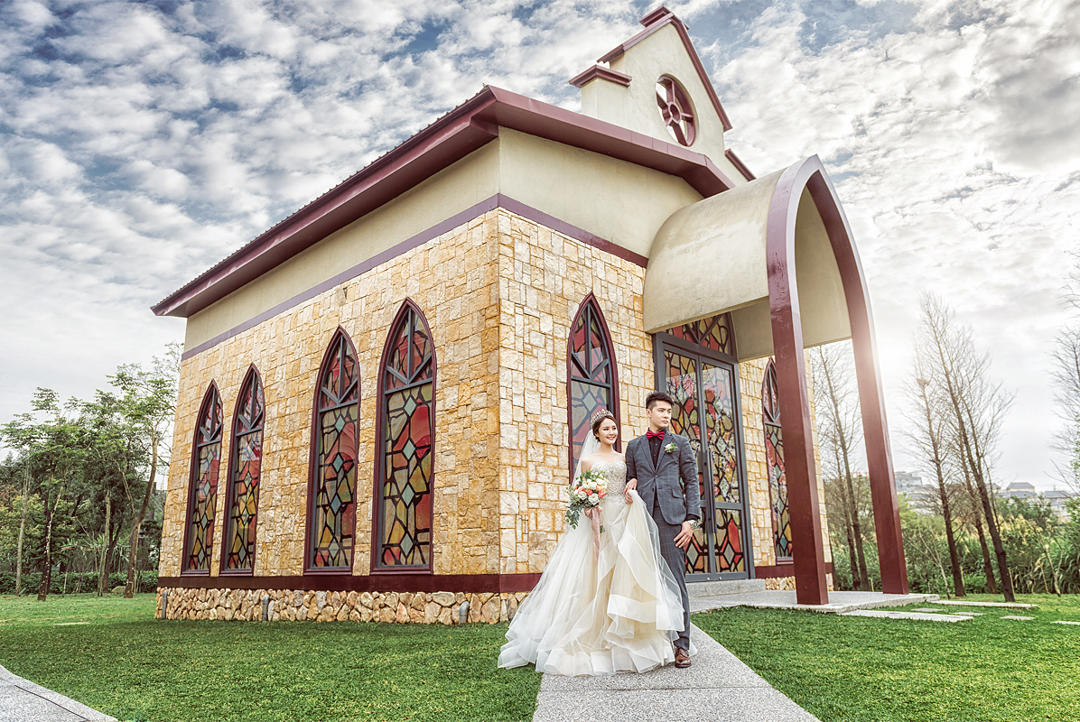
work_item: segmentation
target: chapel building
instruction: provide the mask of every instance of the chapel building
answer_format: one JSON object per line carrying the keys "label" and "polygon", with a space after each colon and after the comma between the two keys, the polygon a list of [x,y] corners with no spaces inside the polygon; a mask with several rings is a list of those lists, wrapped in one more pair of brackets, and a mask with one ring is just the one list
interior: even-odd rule
{"label": "chapel building", "polygon": [[567,483],[595,409],[608,407],[619,421],[622,444],[646,430],[644,398],[656,388],[676,399],[672,425],[698,452],[703,524],[686,555],[688,583],[758,579],[771,588],[795,588],[801,604],[826,604],[831,586],[831,561],[804,348],[848,338],[853,340],[884,593],[907,593],[907,579],[868,294],[848,223],[826,171],[815,155],[757,178],[724,143],[731,124],[681,21],[663,6],[642,18],[643,29],[570,81],[581,92],[581,113],[489,86],[354,175],[277,224],[154,306],[155,314],[187,318],[159,567],[158,617],[443,622],[506,620],[535,584],[563,528]]}

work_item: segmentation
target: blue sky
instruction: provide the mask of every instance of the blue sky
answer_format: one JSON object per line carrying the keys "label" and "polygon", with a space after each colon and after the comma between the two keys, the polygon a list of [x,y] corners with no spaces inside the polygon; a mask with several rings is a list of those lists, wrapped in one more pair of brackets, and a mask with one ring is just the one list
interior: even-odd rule
{"label": "blue sky", "polygon": [[[577,110],[577,92],[565,82],[638,29],[637,21],[653,4],[608,2],[214,2],[9,2],[0,3],[0,339],[0,421],[25,408],[36,384],[87,397],[121,361],[146,360],[183,334],[183,321],[155,318],[147,307],[272,224],[389,149],[489,83]],[[734,126],[727,143],[759,174],[817,153],[829,168],[855,232],[871,290],[897,469],[916,467],[901,434],[919,292],[940,294],[992,356],[992,373],[1017,396],[1002,431],[998,477],[1051,487],[1055,417],[1050,377],[1052,341],[1069,319],[1061,298],[1080,219],[1080,7],[1076,2],[724,2],[692,0],[667,4],[684,19]]]}

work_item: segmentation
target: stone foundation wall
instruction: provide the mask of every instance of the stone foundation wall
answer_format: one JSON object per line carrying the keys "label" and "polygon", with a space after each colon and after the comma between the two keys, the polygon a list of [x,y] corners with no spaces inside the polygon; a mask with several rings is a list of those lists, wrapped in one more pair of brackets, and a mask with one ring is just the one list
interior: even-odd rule
{"label": "stone foundation wall", "polygon": [[[337,621],[444,624],[455,625],[460,623],[460,611],[463,604],[468,603],[467,622],[497,623],[510,620],[529,592],[471,594],[446,592],[418,593],[295,590],[158,588],[155,618],[198,620],[279,621],[307,620],[321,622]],[[167,591],[167,607],[163,616],[162,601]],[[263,609],[264,599],[268,602],[265,620]]]}
{"label": "stone foundation wall", "polygon": [[[790,577],[774,578],[765,579],[765,588],[768,590],[796,590],[795,577],[791,575]],[[826,574],[827,590],[834,591],[833,576],[832,572]]]}

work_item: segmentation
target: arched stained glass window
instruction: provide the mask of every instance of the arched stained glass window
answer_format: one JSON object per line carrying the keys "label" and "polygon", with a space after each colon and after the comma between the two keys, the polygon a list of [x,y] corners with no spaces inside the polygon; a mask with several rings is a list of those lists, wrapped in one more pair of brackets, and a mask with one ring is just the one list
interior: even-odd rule
{"label": "arched stained glass window", "polygon": [[673,336],[701,346],[707,349],[734,356],[733,340],[729,315],[725,313],[678,326],[666,331]]}
{"label": "arched stained glass window", "polygon": [[406,299],[393,322],[384,351],[379,377],[380,391],[380,414],[377,439],[375,504],[378,520],[373,569],[430,569],[433,477],[434,409],[436,365],[433,340],[424,315],[411,301]]}
{"label": "arched stained glass window", "polygon": [[351,571],[353,554],[356,507],[356,468],[358,455],[357,422],[360,393],[358,366],[355,348],[345,331],[339,328],[330,342],[320,369],[318,390],[316,394],[313,436],[313,463],[309,505],[309,520],[307,568],[321,570]]}
{"label": "arched stained glass window", "polygon": [[192,464],[189,484],[188,519],[185,538],[184,571],[195,573],[209,573],[210,566],[214,516],[221,455],[222,427],[222,404],[216,384],[211,383],[204,396],[197,419],[193,442]]}
{"label": "arched stained glass window", "polygon": [[590,293],[583,301],[571,326],[568,344],[568,357],[567,392],[570,433],[569,473],[573,474],[583,443],[591,432],[591,417],[598,408],[605,408],[612,412],[618,424],[617,370],[610,338],[604,317],[594,296]]}
{"label": "arched stained glass window", "polygon": [[262,383],[256,368],[251,366],[242,385],[233,424],[230,458],[230,476],[226,494],[226,525],[222,558],[222,571],[251,572],[253,568],[257,514],[263,445],[264,399]]}
{"label": "arched stained glass window", "polygon": [[784,452],[776,375],[774,362],[771,358],[765,370],[762,386],[762,402],[764,435],[771,504],[771,514],[777,560],[792,558],[792,534],[786,482]]}

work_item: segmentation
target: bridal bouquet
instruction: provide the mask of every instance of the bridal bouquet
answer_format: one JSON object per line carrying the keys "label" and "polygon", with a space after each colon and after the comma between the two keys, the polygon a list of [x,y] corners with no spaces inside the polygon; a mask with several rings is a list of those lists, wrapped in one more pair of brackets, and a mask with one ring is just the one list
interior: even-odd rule
{"label": "bridal bouquet", "polygon": [[581,509],[598,506],[605,495],[607,483],[604,474],[598,471],[587,470],[580,472],[568,489],[569,502],[566,514],[566,521],[576,530]]}

